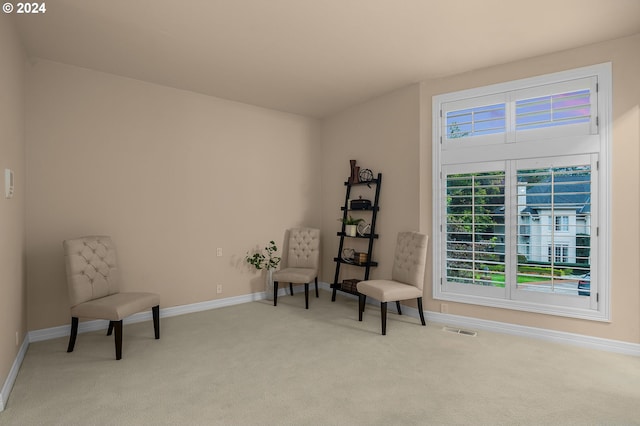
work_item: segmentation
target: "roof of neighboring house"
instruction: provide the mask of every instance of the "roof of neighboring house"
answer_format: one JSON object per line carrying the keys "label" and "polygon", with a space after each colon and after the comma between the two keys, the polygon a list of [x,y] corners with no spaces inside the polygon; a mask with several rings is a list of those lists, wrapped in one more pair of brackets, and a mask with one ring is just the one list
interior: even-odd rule
{"label": "roof of neighboring house", "polygon": [[[552,185],[550,176],[546,181],[533,184],[527,185],[526,200],[527,207],[522,211],[535,214],[542,210],[548,210],[553,207],[554,210],[565,209],[575,209],[578,214],[590,213],[591,201],[590,175],[576,174],[578,175],[556,175]],[[553,193],[553,204],[552,201],[552,191]]]}

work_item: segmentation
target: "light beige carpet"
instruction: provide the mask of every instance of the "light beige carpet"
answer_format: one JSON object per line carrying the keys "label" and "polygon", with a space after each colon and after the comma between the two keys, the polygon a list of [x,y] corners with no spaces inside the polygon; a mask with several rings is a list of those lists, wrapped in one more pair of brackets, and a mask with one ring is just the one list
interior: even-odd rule
{"label": "light beige carpet", "polygon": [[67,338],[34,343],[29,348],[4,412],[0,412],[0,425],[334,425],[528,424],[621,425],[640,424],[640,358],[480,331],[475,338],[443,331],[443,325],[431,323],[422,328],[416,318],[389,313],[388,336],[380,336],[379,310],[368,305],[363,323],[357,320],[357,302],[339,294],[337,302],[330,302],[330,294],[322,291],[319,299],[310,298],[310,309],[305,311],[303,294],[281,297],[276,308],[268,300],[162,319],[160,341],[154,340],[151,321],[124,326],[123,360],[114,361],[113,339],[97,332],[78,335],[75,352],[66,354]]}

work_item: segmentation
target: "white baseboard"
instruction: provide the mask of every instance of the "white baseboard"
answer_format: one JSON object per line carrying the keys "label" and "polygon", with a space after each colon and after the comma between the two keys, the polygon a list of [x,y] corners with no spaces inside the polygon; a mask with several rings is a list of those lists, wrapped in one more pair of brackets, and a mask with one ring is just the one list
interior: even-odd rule
{"label": "white baseboard", "polygon": [[[250,302],[260,300],[265,298],[265,293],[255,293],[246,295],[213,300],[178,306],[160,309],[160,317],[163,318],[208,310]],[[34,342],[53,339],[70,335],[70,324],[50,328],[32,331],[28,333],[29,341]],[[89,321],[80,322],[78,328],[78,334],[100,330],[105,330],[108,326],[108,320],[93,320]],[[123,324],[129,324],[151,320],[152,316],[152,311],[145,311],[130,316],[123,320]]]}
{"label": "white baseboard", "polygon": [[[499,322],[436,312],[425,311],[425,321],[466,329],[470,331],[477,331],[481,330],[560,343],[587,348],[635,356],[640,356],[640,344],[601,338],[572,333],[539,328]],[[418,309],[403,306],[403,313],[419,319]]]}
{"label": "white baseboard", "polygon": [[[636,356],[640,356],[640,344],[625,342],[545,329],[498,322],[435,312],[425,311],[425,317],[427,321],[469,329],[473,331],[483,330],[568,344],[588,348]],[[34,342],[69,336],[70,332],[70,325],[65,325],[44,329],[31,331],[27,334],[0,393],[0,412],[3,411],[30,342]],[[160,310],[160,317],[169,317],[246,303],[264,299],[267,295],[263,292],[214,300],[166,308]],[[109,321],[99,320],[80,322],[77,333],[81,333],[106,329]],[[136,314],[125,319],[125,324],[151,320],[153,315],[149,311]],[[418,318],[419,316],[417,309],[403,306],[403,314]],[[333,291],[328,283],[320,282],[319,287],[325,290]],[[281,289],[278,295],[286,295],[286,289]],[[340,294],[354,298],[354,296],[344,293]],[[303,291],[300,287],[295,292]],[[370,301],[373,305],[378,303]]]}
{"label": "white baseboard", "polygon": [[[475,331],[482,330],[561,343],[582,347],[635,356],[640,356],[640,344],[601,338],[553,330],[518,325],[474,318],[428,311],[424,311],[425,320],[445,325],[450,325]],[[403,306],[402,313],[419,319],[418,309],[407,306]],[[367,303],[379,306],[379,302],[368,299]],[[323,283],[321,287],[331,291],[330,285]],[[341,293],[348,297],[356,298],[355,296],[345,293]]]}
{"label": "white baseboard", "polygon": [[572,333],[552,330],[505,323],[434,312],[427,312],[427,318],[431,321],[459,327],[469,328],[473,330],[483,330],[513,335],[538,339],[582,347],[635,356],[640,356],[640,344],[596,337]]}
{"label": "white baseboard", "polygon": [[29,341],[28,336],[26,336],[21,346],[9,372],[8,376],[0,392],[0,412],[2,412],[7,404],[9,397],[11,391],[15,382],[17,375],[22,363],[26,353],[29,345]]}

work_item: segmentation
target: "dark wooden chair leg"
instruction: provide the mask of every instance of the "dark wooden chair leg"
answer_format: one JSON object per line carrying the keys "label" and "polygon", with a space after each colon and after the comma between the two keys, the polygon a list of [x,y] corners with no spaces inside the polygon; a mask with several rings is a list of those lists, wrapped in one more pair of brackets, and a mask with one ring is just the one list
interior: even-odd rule
{"label": "dark wooden chair leg", "polygon": [[359,294],[359,310],[358,308],[359,314],[359,321],[362,321],[363,317],[364,308],[366,300],[366,295],[362,294]]}
{"label": "dark wooden chair leg", "polygon": [[290,284],[289,288],[290,286],[290,295],[292,296],[294,295],[293,290],[293,288],[292,283],[288,283]]}
{"label": "dark wooden chair leg", "polygon": [[113,323],[110,321],[108,328],[107,334],[105,335],[110,336],[111,336],[113,331]]}
{"label": "dark wooden chair leg", "polygon": [[69,340],[67,352],[72,352],[74,348],[77,335],[78,325],[79,320],[78,317],[72,317],[71,327],[70,338]]}
{"label": "dark wooden chair leg", "polygon": [[274,290],[273,289],[274,293],[273,296],[274,300],[274,306],[277,306],[277,302],[278,288],[278,282],[276,281],[275,280],[273,284]]}
{"label": "dark wooden chair leg", "polygon": [[425,326],[426,326],[423,309],[422,302],[422,298],[420,297],[421,298],[417,298],[417,301],[418,309],[422,325]]}
{"label": "dark wooden chair leg", "polygon": [[152,308],[152,314],[153,318],[154,328],[155,339],[159,339],[160,337],[160,333],[159,312],[159,305],[157,305]]}
{"label": "dark wooden chair leg", "polygon": [[396,304],[398,315],[402,315],[401,307],[400,302],[401,301],[396,301]]}
{"label": "dark wooden chair leg", "polygon": [[121,321],[111,321],[114,325],[115,332],[114,341],[115,339],[116,360],[120,360],[122,357],[122,334],[123,320],[119,320]]}
{"label": "dark wooden chair leg", "polygon": [[381,302],[381,319],[382,331],[382,335],[386,335],[386,330],[387,310],[387,302]]}
{"label": "dark wooden chair leg", "polygon": [[315,284],[316,298],[319,298],[318,283],[317,276],[315,279]]}
{"label": "dark wooden chair leg", "polygon": [[305,283],[304,285],[305,287],[305,309],[309,309],[309,283]]}
{"label": "dark wooden chair leg", "polygon": [[332,296],[331,301],[334,302],[335,302],[336,298],[337,288],[335,287],[339,284],[333,284],[332,292]]}

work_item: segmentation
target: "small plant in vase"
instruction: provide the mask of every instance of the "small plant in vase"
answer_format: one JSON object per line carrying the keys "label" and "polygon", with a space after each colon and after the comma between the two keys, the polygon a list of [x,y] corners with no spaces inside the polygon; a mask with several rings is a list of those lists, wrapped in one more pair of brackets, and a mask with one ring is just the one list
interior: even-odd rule
{"label": "small plant in vase", "polygon": [[267,246],[262,250],[258,250],[251,254],[247,253],[245,258],[246,262],[254,266],[257,270],[268,269],[266,270],[274,269],[277,267],[281,259],[280,257],[275,255],[278,249],[274,241],[272,239]]}
{"label": "small plant in vase", "polygon": [[359,223],[364,221],[364,219],[358,218],[354,218],[350,215],[343,219],[337,219],[345,224],[345,235],[352,237],[355,237],[357,233],[357,226]]}
{"label": "small plant in vase", "polygon": [[267,246],[263,250],[258,249],[252,253],[247,253],[245,259],[247,263],[255,267],[256,270],[266,270],[266,294],[268,299],[273,298],[273,285],[272,274],[273,270],[277,268],[282,258],[276,255],[278,249],[274,241],[272,239]]}

